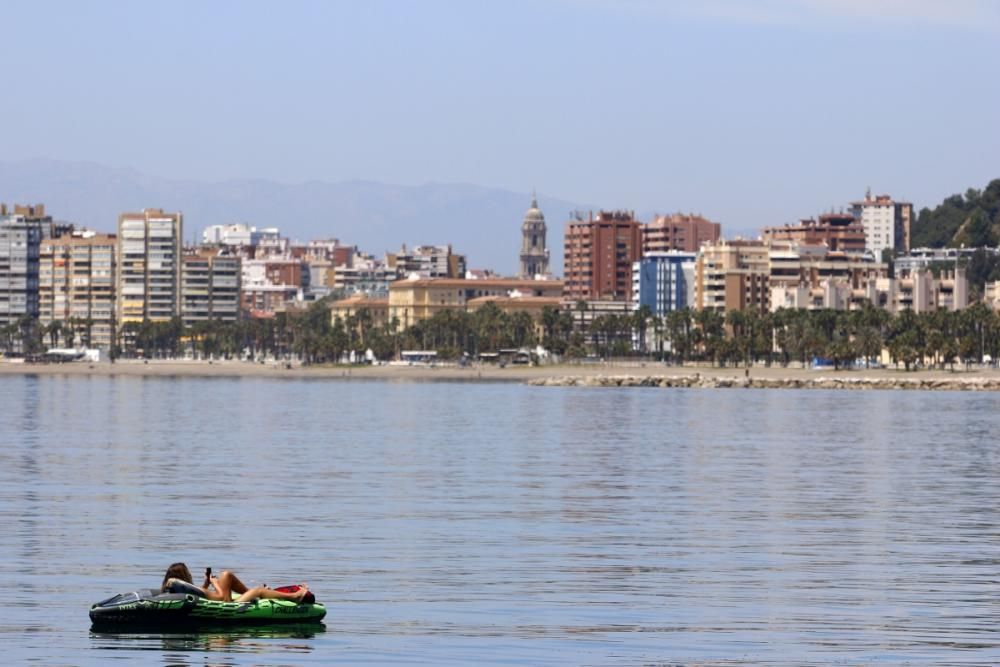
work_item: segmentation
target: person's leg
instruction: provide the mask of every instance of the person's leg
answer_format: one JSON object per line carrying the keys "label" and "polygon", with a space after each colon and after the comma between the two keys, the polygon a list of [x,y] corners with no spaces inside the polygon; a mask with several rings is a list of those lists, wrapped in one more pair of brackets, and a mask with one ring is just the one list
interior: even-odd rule
{"label": "person's leg", "polygon": [[248,587],[235,575],[231,572],[227,570],[222,572],[218,577],[212,577],[212,583],[215,595],[210,591],[208,597],[209,599],[227,602],[231,601],[233,593],[240,595],[244,594],[248,591]]}
{"label": "person's leg", "polygon": [[220,579],[224,579],[229,590],[238,594],[243,594],[249,589],[237,576],[230,571],[226,570],[220,575]]}
{"label": "person's leg", "polygon": [[301,602],[304,597],[308,592],[308,588],[304,584],[300,584],[298,590],[293,593],[288,593],[276,590],[263,586],[255,587],[246,591],[239,597],[237,601],[244,602],[259,599],[280,599]]}

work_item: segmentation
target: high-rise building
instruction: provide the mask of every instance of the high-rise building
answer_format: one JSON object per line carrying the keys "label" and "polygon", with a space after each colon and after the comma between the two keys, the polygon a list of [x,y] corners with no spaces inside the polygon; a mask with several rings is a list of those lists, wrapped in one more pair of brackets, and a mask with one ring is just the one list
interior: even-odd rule
{"label": "high-rise building", "polygon": [[703,243],[718,241],[721,235],[721,224],[710,221],[699,215],[675,213],[671,215],[659,215],[651,222],[642,227],[642,253],[675,251],[697,252]]}
{"label": "high-rise building", "polygon": [[537,200],[533,195],[531,205],[524,217],[521,228],[522,234],[522,242],[520,256],[520,268],[519,277],[523,279],[530,279],[540,276],[546,276],[549,272],[549,252],[546,246],[546,225],[544,216],[538,207]]}
{"label": "high-rise building", "polygon": [[910,248],[910,233],[913,216],[913,207],[911,203],[894,201],[888,194],[873,196],[869,188],[863,200],[850,203],[853,216],[864,228],[867,249],[873,253],[876,259],[881,259],[884,250],[908,252]]}
{"label": "high-rise building", "polygon": [[40,246],[39,299],[40,303],[39,322],[46,326],[58,322],[61,326],[58,337],[64,344],[109,349],[113,343],[115,295],[116,255],[117,240],[114,235],[100,234],[90,231],[76,231],[55,239],[43,239]]}
{"label": "high-rise building", "polygon": [[645,253],[641,259],[633,264],[633,289],[632,304],[635,309],[644,305],[650,308],[653,315],[662,318],[666,313],[694,305],[694,271],[697,254],[692,252],[669,251]]}
{"label": "high-rise building", "polygon": [[0,325],[14,324],[23,316],[37,318],[39,313],[39,270],[40,244],[45,232],[44,208],[39,205],[41,216],[33,215],[34,210],[27,213],[17,206],[13,214],[8,214],[6,206],[0,207]]}
{"label": "high-rise building", "polygon": [[706,245],[698,254],[695,271],[695,308],[712,310],[724,314],[731,310],[755,309],[763,312],[768,308],[770,270],[768,245],[761,241],[735,240]]}
{"label": "high-rise building", "polygon": [[181,213],[166,213],[161,209],[145,209],[137,213],[124,213],[119,216],[118,225],[117,289],[119,326],[145,321],[166,321],[180,314],[181,245],[183,236],[183,222]]}
{"label": "high-rise building", "polygon": [[185,325],[190,326],[200,321],[212,320],[230,322],[236,321],[239,317],[240,305],[241,260],[238,256],[220,254],[214,251],[208,250],[200,253],[185,255],[182,260],[181,295],[181,316]]}
{"label": "high-rise building", "polygon": [[632,297],[632,265],[641,257],[641,226],[630,211],[600,211],[596,217],[591,213],[586,221],[580,216],[566,224],[564,250],[565,298],[573,300],[591,300],[604,299],[630,301]]}

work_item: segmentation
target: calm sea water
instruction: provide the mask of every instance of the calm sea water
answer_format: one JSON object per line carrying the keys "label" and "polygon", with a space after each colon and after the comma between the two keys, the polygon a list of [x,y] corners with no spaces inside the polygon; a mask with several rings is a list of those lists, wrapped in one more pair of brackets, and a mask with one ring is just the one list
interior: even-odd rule
{"label": "calm sea water", "polygon": [[[1000,664],[1000,394],[983,393],[531,388],[517,385],[259,379],[0,377],[0,528],[3,538],[0,554],[0,642],[6,663],[100,664],[122,659],[174,665],[309,664],[914,664]],[[88,605],[113,593],[157,586],[167,564],[178,559],[199,572],[207,565],[273,585],[306,581],[330,610],[324,628],[184,635],[110,635],[90,632]]]}

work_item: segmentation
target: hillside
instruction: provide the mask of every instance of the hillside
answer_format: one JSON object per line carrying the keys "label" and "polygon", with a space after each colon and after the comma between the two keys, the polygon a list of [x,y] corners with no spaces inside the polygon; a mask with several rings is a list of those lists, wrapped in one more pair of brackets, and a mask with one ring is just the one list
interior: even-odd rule
{"label": "hillside", "polygon": [[1000,179],[995,179],[983,190],[969,189],[964,195],[956,194],[949,197],[933,209],[923,208],[919,213],[911,229],[911,247],[965,247],[996,246],[1000,237]]}

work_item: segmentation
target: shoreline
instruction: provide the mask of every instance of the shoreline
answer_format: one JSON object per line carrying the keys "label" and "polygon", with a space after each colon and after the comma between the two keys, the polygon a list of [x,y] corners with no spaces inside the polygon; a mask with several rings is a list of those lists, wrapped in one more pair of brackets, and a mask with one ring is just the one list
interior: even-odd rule
{"label": "shoreline", "polygon": [[265,364],[240,361],[149,361],[126,360],[117,362],[46,364],[0,362],[0,376],[10,375],[132,377],[229,377],[436,382],[516,382],[535,386],[614,387],[755,388],[913,389],[1000,391],[1000,369],[903,371],[889,368],[844,370],[840,371],[774,367],[753,367],[747,377],[745,369],[692,366],[667,366],[653,362],[643,363],[560,365],[535,367],[515,366],[477,366],[462,368],[455,366],[388,365],[380,366],[302,366],[271,362]]}

